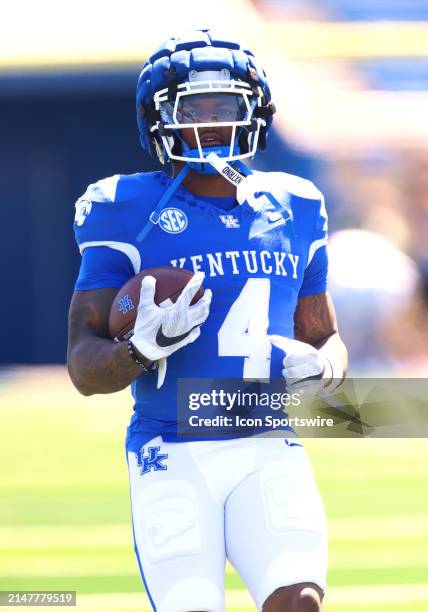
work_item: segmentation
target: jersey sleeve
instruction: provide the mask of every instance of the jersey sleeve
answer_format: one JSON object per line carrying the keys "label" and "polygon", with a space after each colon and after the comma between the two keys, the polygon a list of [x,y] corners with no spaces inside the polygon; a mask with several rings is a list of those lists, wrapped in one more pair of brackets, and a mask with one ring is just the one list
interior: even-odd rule
{"label": "jersey sleeve", "polygon": [[140,271],[141,263],[141,258],[129,229],[124,207],[116,198],[116,191],[120,176],[114,176],[89,186],[83,196],[79,198],[75,205],[76,211],[74,225],[75,238],[82,257],[79,274],[75,286],[75,290],[89,290],[110,287],[120,287],[131,277]]}
{"label": "jersey sleeve", "polygon": [[121,251],[105,246],[99,246],[95,247],[87,248],[83,251],[79,274],[75,286],[76,291],[90,290],[109,287],[121,288],[134,274],[134,270],[129,258]]}
{"label": "jersey sleeve", "polygon": [[299,292],[299,298],[327,291],[328,261],[327,245],[328,221],[324,200],[322,197],[316,207],[315,227],[310,244],[308,246],[308,259],[301,288]]}

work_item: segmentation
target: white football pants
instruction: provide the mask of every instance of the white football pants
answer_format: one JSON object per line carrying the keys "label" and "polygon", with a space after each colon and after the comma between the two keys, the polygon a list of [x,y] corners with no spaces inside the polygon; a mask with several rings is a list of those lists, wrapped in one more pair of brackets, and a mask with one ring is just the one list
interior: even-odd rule
{"label": "white football pants", "polygon": [[227,557],[244,581],[259,611],[268,596],[280,587],[303,582],[313,582],[325,591],[327,566],[327,533],[324,509],[306,452],[297,440],[278,438],[246,438],[238,440],[167,443],[158,437],[145,444],[140,453],[128,452],[133,524],[136,552],[145,587],[154,609],[163,612],[209,611],[219,612],[224,610],[224,574]]}

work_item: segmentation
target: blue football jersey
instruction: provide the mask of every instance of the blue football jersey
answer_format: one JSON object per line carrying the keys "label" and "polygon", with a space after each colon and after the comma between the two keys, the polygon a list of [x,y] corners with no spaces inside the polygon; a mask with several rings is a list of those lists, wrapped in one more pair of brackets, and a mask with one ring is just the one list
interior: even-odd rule
{"label": "blue football jersey", "polygon": [[92,184],[76,204],[75,236],[83,258],[75,290],[89,290],[108,287],[120,287],[133,275],[144,269],[160,266],[175,266],[205,273],[204,287],[212,289],[213,297],[209,317],[203,325],[199,339],[169,356],[166,379],[162,387],[157,390],[157,375],[142,374],[131,384],[135,403],[127,440],[128,450],[138,451],[146,440],[160,434],[167,440],[174,439],[177,409],[177,378],[240,378],[261,379],[281,377],[283,353],[268,342],[268,333],[294,338],[293,317],[299,297],[325,292],[327,281],[327,217],[322,194],[310,181],[283,173],[268,173],[274,182],[279,180],[284,188],[280,203],[266,193],[260,193],[258,211],[246,203],[238,207],[233,198],[202,197],[194,195],[181,185],[161,213],[158,221],[140,243],[137,238],[172,179],[161,171],[127,176],[117,175]]}

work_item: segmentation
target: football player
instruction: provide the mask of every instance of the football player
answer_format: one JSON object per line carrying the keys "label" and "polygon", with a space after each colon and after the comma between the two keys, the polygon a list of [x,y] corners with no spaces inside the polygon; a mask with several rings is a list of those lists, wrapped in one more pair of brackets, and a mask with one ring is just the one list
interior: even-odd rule
{"label": "football player", "polygon": [[[228,558],[245,582],[259,611],[320,611],[326,585],[327,537],[324,510],[306,453],[298,440],[252,436],[237,439],[185,441],[177,435],[177,378],[285,378],[288,389],[330,390],[346,375],[347,352],[339,336],[333,306],[327,291],[327,218],[322,194],[310,181],[284,173],[251,173],[242,160],[251,159],[258,149],[264,149],[274,110],[266,75],[251,53],[234,41],[205,29],[169,39],[147,60],[137,84],[137,118],[142,147],[172,165],[172,177],[162,171],[106,178],[90,186],[76,205],[75,234],[83,258],[70,309],[68,364],[71,379],[81,394],[111,393],[131,385],[135,406],[126,441],[130,481],[134,539],[139,568],[153,608],[163,612],[224,611],[224,564]],[[134,333],[130,340],[114,343],[108,336],[108,314],[117,289],[140,270],[158,266],[186,267],[195,273],[175,304],[162,309],[154,303],[155,279],[149,276],[143,280]],[[205,293],[196,304],[190,305],[203,280]]]}

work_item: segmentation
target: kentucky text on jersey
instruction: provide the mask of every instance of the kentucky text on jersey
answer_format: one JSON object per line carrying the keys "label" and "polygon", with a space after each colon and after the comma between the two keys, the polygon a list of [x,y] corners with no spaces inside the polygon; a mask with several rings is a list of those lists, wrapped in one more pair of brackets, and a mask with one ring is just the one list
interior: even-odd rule
{"label": "kentucky text on jersey", "polygon": [[191,255],[189,258],[183,257],[171,260],[171,265],[175,267],[186,268],[191,268],[194,272],[199,271],[204,271],[210,276],[225,275],[225,271],[237,275],[243,273],[256,274],[260,271],[267,275],[274,275],[284,276],[291,275],[292,279],[297,279],[297,267],[300,256],[284,252],[262,250],[262,251],[249,250],[237,251],[231,251]]}
{"label": "kentucky text on jersey", "polygon": [[299,298],[327,290],[327,256],[326,251],[327,219],[322,194],[311,182],[285,173],[266,173],[263,184],[271,184],[276,199],[269,198],[266,191],[256,198],[257,209],[246,201],[238,207],[233,198],[200,197],[191,193],[181,184],[142,241],[136,239],[172,180],[163,171],[111,177],[90,185],[76,205],[75,235],[83,258],[75,290],[90,290],[109,287],[119,288],[132,276],[142,270],[160,266],[173,266],[205,271],[204,286],[213,292],[210,313],[197,340],[169,356],[165,382],[160,389],[156,388],[156,374],[141,375],[133,382],[134,412],[128,432],[127,449],[138,452],[144,442],[161,433],[165,440],[176,439],[177,400],[177,378],[238,378],[261,379],[281,377],[283,353],[269,342],[269,333],[294,338],[294,313]]}

